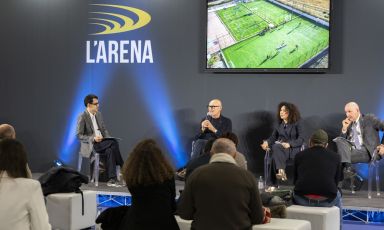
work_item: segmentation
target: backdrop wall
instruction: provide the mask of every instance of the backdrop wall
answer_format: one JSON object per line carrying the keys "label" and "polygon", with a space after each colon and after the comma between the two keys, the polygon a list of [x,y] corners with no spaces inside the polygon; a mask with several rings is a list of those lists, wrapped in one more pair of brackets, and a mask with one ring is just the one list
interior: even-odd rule
{"label": "backdrop wall", "polygon": [[[232,118],[234,131],[241,137],[240,151],[246,154],[252,171],[261,174],[264,153],[259,146],[262,140],[270,136],[275,120],[276,105],[282,100],[296,103],[305,119],[307,135],[316,128],[325,128],[333,138],[339,131],[345,103],[352,100],[359,103],[362,111],[374,113],[383,119],[384,113],[382,98],[384,48],[382,41],[384,31],[376,27],[384,18],[382,12],[384,2],[380,0],[334,0],[331,44],[331,71],[326,74],[218,74],[204,73],[205,57],[205,1],[178,0],[113,1],[43,0],[3,0],[0,9],[0,25],[2,29],[0,40],[0,100],[1,106],[0,123],[9,123],[15,126],[18,138],[27,146],[32,171],[45,171],[54,159],[62,157],[71,165],[76,165],[78,144],[74,138],[73,128],[77,115],[84,109],[82,102],[84,95],[92,92],[100,95],[100,107],[109,130],[115,136],[123,138],[121,145],[122,157],[126,158],[131,148],[141,139],[151,137],[158,139],[167,151],[178,156],[178,166],[187,159],[190,149],[190,142],[199,126],[199,121],[206,113],[206,105],[211,98],[220,98],[223,102],[223,115]],[[98,37],[90,35],[95,28],[89,24],[90,13],[95,9],[91,3],[111,3],[136,7],[149,13],[152,18],[150,23],[136,32],[128,32],[116,36]],[[154,63],[138,64],[86,64],[86,41],[131,39],[151,40]]]}

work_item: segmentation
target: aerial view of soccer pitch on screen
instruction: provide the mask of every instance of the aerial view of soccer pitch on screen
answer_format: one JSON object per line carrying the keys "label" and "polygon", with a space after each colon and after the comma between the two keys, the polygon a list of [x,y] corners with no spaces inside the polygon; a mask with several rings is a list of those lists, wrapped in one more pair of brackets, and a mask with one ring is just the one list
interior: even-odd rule
{"label": "aerial view of soccer pitch on screen", "polygon": [[206,66],[208,70],[228,71],[240,70],[261,71],[276,70],[280,71],[325,70],[329,69],[330,15],[330,0],[207,0],[207,35]]}

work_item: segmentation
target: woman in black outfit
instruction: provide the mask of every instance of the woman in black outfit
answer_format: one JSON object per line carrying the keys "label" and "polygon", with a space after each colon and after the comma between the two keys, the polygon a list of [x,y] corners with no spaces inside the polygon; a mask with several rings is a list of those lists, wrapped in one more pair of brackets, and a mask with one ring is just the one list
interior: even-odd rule
{"label": "woman in black outfit", "polygon": [[286,164],[286,160],[294,158],[295,154],[299,152],[304,142],[303,133],[300,114],[297,108],[294,104],[286,102],[282,102],[278,105],[277,116],[278,122],[278,126],[274,130],[271,136],[266,140],[262,143],[261,147],[265,150],[270,149],[271,153],[270,181],[266,181],[276,186],[276,179],[279,179],[283,181],[288,180],[285,172]]}
{"label": "woman in black outfit", "polygon": [[132,204],[129,210],[123,218],[119,229],[150,230],[156,229],[163,230],[178,230],[179,228],[174,216],[176,208],[175,198],[176,194],[175,190],[174,171],[170,164],[166,159],[155,141],[151,139],[147,139],[138,143],[129,156],[123,167],[123,177],[132,196]]}

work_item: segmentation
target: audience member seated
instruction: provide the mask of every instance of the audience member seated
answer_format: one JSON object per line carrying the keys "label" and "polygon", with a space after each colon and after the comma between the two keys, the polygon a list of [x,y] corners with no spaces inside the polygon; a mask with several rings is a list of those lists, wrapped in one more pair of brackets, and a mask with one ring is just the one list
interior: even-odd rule
{"label": "audience member seated", "polygon": [[338,189],[338,182],[340,181],[341,173],[341,157],[336,153],[327,149],[328,143],[328,135],[324,130],[320,129],[313,133],[310,139],[310,147],[296,155],[294,161],[294,202],[299,205],[308,206],[330,207],[335,206],[339,207],[341,212],[341,195]]}
{"label": "audience member seated", "polygon": [[204,148],[204,153],[198,157],[190,160],[187,164],[185,169],[186,171],[185,176],[185,180],[189,179],[188,178],[194,170],[203,165],[205,165],[209,163],[211,157],[211,153],[210,153],[212,145],[216,139],[210,139],[206,144]]}
{"label": "audience member seated", "polygon": [[174,170],[163,154],[156,142],[151,139],[139,142],[129,155],[123,167],[123,177],[132,196],[132,204],[128,211],[121,222],[120,229],[136,229],[138,230],[145,229],[174,230],[179,228],[174,216],[176,208],[175,198],[176,196],[174,174]]}
{"label": "audience member seated", "polygon": [[19,141],[12,139],[5,139],[0,141],[0,214],[0,229],[25,230],[23,229],[40,230],[50,230],[51,228],[48,220],[48,216],[45,205],[40,183],[36,180],[30,179],[27,167],[27,155],[24,147]]}
{"label": "audience member seated", "polygon": [[106,166],[108,181],[107,186],[115,186],[117,177],[116,170],[116,165],[122,166],[123,162],[120,152],[118,142],[114,139],[105,139],[111,137],[108,131],[105,126],[101,113],[99,111],[99,104],[98,97],[92,94],[88,94],[84,99],[84,104],[86,108],[84,112],[78,117],[77,130],[76,136],[80,140],[81,144],[80,149],[80,154],[84,157],[90,158],[93,151],[93,149],[105,157]]}
{"label": "audience member seated", "polygon": [[337,150],[344,168],[344,178],[349,178],[356,175],[351,166],[351,163],[366,163],[370,161],[373,155],[374,150],[379,146],[380,142],[379,134],[378,130],[384,131],[384,122],[380,121],[377,117],[371,114],[363,115],[360,111],[358,104],[354,102],[350,102],[345,105],[346,118],[342,122],[342,128],[340,137],[334,139],[337,145]]}
{"label": "audience member seated", "polygon": [[[216,139],[210,139],[206,144],[204,149],[204,153],[197,158],[193,159],[191,159],[188,163],[186,167],[186,174],[185,179],[187,179],[190,174],[197,168],[203,165],[208,164],[211,157],[211,155],[210,151],[213,143]],[[234,159],[235,159],[236,163],[238,166],[247,170],[247,162],[245,156],[241,153],[237,151]],[[238,140],[236,134],[230,132],[223,135],[222,138],[226,138],[234,142],[237,148]]]}
{"label": "audience member seated", "polygon": [[15,129],[10,125],[8,124],[1,124],[0,127],[0,140],[8,138],[11,139],[15,139],[16,137]]}
{"label": "audience member seated", "polygon": [[222,108],[222,102],[218,99],[214,99],[209,102],[207,115],[203,118],[201,122],[201,126],[199,131],[195,138],[195,140],[192,149],[191,158],[195,158],[201,155],[205,145],[207,141],[211,139],[215,139],[221,137],[225,133],[232,131],[232,124],[231,120],[225,117],[221,114]]}
{"label": "audience member seated", "polygon": [[237,148],[238,146],[238,142],[239,142],[238,138],[236,134],[231,132],[230,132],[223,134],[222,138],[226,138],[229,139],[235,143],[236,149],[237,149],[236,154],[234,158],[238,166],[247,170],[247,162],[245,157],[244,154],[240,153]]}
{"label": "audience member seated", "polygon": [[270,185],[277,186],[277,178],[284,181],[288,179],[285,172],[286,164],[287,159],[294,159],[295,155],[300,151],[304,141],[301,117],[298,108],[294,104],[286,102],[282,102],[278,105],[277,116],[278,122],[278,126],[274,130],[271,136],[267,140],[263,141],[261,146],[263,150],[267,150],[271,149],[270,170],[267,183]]}
{"label": "audience member seated", "polygon": [[[12,126],[8,124],[1,124],[0,127],[0,140],[5,139],[16,139],[16,132],[13,126]],[[27,165],[28,178],[32,178],[32,174],[28,164]]]}
{"label": "audience member seated", "polygon": [[177,213],[182,219],[193,220],[191,229],[251,229],[253,224],[259,224],[270,221],[264,218],[268,210],[262,207],[260,196],[255,178],[250,172],[237,166],[234,157],[236,153],[236,149],[235,145],[231,140],[224,138],[219,138],[214,142],[211,150],[212,156],[210,160],[210,164],[198,168],[189,176],[180,199]]}

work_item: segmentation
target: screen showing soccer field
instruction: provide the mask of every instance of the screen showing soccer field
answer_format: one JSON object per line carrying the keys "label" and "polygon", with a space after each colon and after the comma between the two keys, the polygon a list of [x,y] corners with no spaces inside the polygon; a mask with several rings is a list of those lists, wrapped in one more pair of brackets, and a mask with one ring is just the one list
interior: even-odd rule
{"label": "screen showing soccer field", "polygon": [[221,72],[253,71],[257,72],[270,71],[284,71],[293,72],[307,71],[322,72],[329,69],[330,19],[331,0],[207,0],[207,33],[206,56],[206,69]]}

